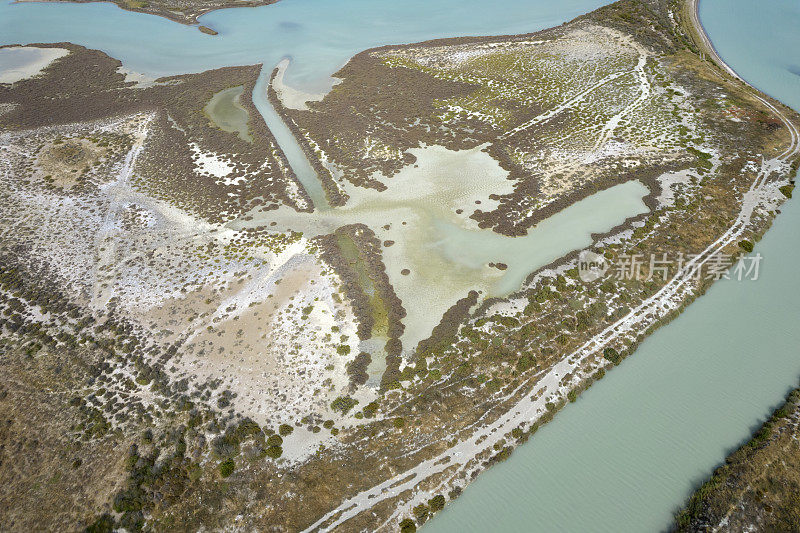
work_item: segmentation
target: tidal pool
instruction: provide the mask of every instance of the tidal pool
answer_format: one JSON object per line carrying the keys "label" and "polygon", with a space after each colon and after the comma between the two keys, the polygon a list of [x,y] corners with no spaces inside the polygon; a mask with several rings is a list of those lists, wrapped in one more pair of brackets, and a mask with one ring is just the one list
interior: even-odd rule
{"label": "tidal pool", "polygon": [[238,86],[225,89],[215,94],[204,108],[204,111],[216,127],[224,131],[235,133],[243,140],[247,142],[252,142],[253,140],[249,132],[248,125],[249,115],[247,111],[240,103],[239,99],[244,90],[244,86]]}
{"label": "tidal pool", "polygon": [[[489,196],[511,192],[513,185],[506,171],[479,146],[470,150],[453,151],[440,146],[426,146],[410,150],[417,160],[386,181],[387,190],[380,192],[370,189],[349,187],[350,201],[343,207],[308,213],[298,213],[290,209],[251,213],[253,220],[232,222],[229,227],[265,226],[284,231],[301,231],[306,237],[327,234],[344,225],[362,223],[370,227],[382,242],[391,244],[382,248],[386,271],[396,293],[408,311],[402,339],[405,351],[413,350],[420,340],[427,338],[446,310],[473,290],[479,291],[481,299],[505,296],[519,289],[530,273],[571,251],[591,244],[591,233],[603,233],[648,209],[642,199],[650,192],[641,182],[633,181],[609,188],[574,204],[540,223],[524,236],[508,237],[480,227],[468,216],[477,208],[491,210],[496,203]],[[490,263],[505,263],[506,270],[490,267]]]}

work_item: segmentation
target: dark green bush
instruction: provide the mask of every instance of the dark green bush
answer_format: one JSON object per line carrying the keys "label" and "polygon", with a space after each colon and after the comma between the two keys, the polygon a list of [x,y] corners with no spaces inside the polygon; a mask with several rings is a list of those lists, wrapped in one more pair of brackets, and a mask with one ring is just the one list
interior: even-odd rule
{"label": "dark green bush", "polygon": [[413,513],[417,520],[417,523],[422,524],[428,517],[429,513],[429,509],[427,505],[423,504],[420,504],[413,508]]}
{"label": "dark green bush", "polygon": [[342,396],[337,398],[332,402],[331,407],[334,411],[337,411],[345,414],[356,405],[358,401],[354,399],[347,396]]}
{"label": "dark green bush", "polygon": [[110,533],[113,531],[115,523],[113,518],[108,513],[104,513],[94,522],[86,528],[85,533]]}
{"label": "dark green bush", "polygon": [[603,354],[604,358],[610,361],[615,364],[618,364],[621,360],[621,356],[614,348],[608,347],[604,349]]}
{"label": "dark green bush", "polygon": [[434,513],[439,511],[444,508],[446,501],[443,495],[439,494],[430,499],[428,503],[431,512]]}
{"label": "dark green bush", "polygon": [[568,400],[573,403],[577,400],[578,396],[578,391],[573,389],[568,394]]}
{"label": "dark green bush", "polygon": [[219,464],[219,470],[222,477],[225,478],[231,475],[235,469],[235,463],[233,459],[229,459]]}
{"label": "dark green bush", "polygon": [[270,446],[265,450],[265,454],[269,457],[276,459],[282,456],[282,447],[280,446]]}
{"label": "dark green bush", "polygon": [[344,356],[349,354],[351,350],[350,345],[346,345],[342,344],[344,345],[339,345],[336,350],[338,354]]}
{"label": "dark green bush", "polygon": [[401,521],[399,525],[401,533],[416,533],[417,528],[415,523],[411,518],[406,518]]}
{"label": "dark green bush", "polygon": [[517,369],[522,372],[526,371],[535,366],[535,360],[532,354],[527,353],[522,355],[519,359],[517,363]]}

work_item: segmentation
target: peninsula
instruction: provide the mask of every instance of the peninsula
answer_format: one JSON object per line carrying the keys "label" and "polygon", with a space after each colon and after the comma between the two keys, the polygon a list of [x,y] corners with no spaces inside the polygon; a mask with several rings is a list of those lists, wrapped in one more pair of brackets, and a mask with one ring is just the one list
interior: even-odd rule
{"label": "peninsula", "polygon": [[[0,54],[35,54],[35,66],[0,79],[0,408],[4,415],[0,433],[0,522],[10,530],[138,530],[415,531],[463,491],[483,470],[504,459],[586,389],[634,352],[639,343],[725,276],[748,276],[757,268],[758,242],[792,193],[800,156],[799,115],[744,83],[715,53],[697,19],[694,0],[621,0],[560,26],[532,34],[451,38],[361,51],[334,75],[341,81],[320,98],[289,90],[275,65],[244,65],[157,79],[134,79],[108,54],[69,43],[1,47]],[[255,102],[259,78],[271,71],[267,99],[292,133],[289,141],[270,129]],[[289,148],[301,150],[314,175],[292,166]]]}

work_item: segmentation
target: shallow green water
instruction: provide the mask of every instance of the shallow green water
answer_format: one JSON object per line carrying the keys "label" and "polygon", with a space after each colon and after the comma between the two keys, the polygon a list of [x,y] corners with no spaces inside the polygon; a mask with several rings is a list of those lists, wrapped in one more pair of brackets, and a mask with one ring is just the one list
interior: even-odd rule
{"label": "shallow green water", "polygon": [[[604,233],[631,217],[648,211],[642,199],[649,191],[641,182],[633,181],[612,187],[574,204],[542,222],[521,237],[507,237],[478,227],[476,222],[468,217],[479,200],[483,209],[494,202],[488,195],[509,192],[512,185],[505,170],[480,147],[470,150],[455,151],[436,146],[411,150],[418,161],[404,168],[390,180],[386,191],[352,188],[350,202],[344,207],[309,213],[300,213],[287,209],[255,213],[252,220],[242,220],[229,224],[234,228],[263,225],[284,231],[299,231],[308,236],[327,234],[344,225],[363,223],[371,228],[381,242],[393,242],[382,250],[387,275],[396,293],[409,312],[404,320],[405,330],[402,339],[405,351],[412,351],[420,340],[427,338],[445,311],[472,290],[478,290],[482,298],[505,296],[518,289],[529,273],[572,251],[591,244],[591,233]],[[489,263],[505,263],[506,271],[490,267]],[[361,348],[369,352],[374,343],[369,343]]]}
{"label": "shallow green water", "polygon": [[227,132],[237,133],[240,138],[248,142],[252,142],[252,137],[249,132],[248,125],[249,114],[246,110],[240,103],[239,99],[244,90],[243,85],[222,90],[214,95],[204,109],[204,111],[214,124],[217,127]]}

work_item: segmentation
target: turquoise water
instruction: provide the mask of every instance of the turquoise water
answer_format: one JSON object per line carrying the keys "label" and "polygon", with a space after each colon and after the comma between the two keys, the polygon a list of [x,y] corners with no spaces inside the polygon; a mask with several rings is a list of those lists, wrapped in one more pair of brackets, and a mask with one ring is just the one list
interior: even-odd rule
{"label": "turquoise water", "polygon": [[701,20],[722,58],[732,66],[740,76],[761,90],[795,109],[800,111],[800,3],[796,0],[771,0],[767,1],[747,0],[701,0],[700,7]]}
{"label": "turquoise water", "polygon": [[[669,326],[650,337],[633,356],[556,417],[507,462],[488,470],[426,528],[431,531],[648,531],[668,527],[673,512],[734,446],[745,440],[800,376],[800,329],[795,326],[800,312],[800,287],[796,273],[800,258],[800,205],[790,202],[758,249],[765,257],[758,282],[720,282]],[[0,4],[0,40],[3,44],[70,41],[106,51],[133,70],[153,75],[193,72],[226,65],[262,63],[270,67],[286,56],[294,58],[285,81],[301,88],[316,90],[330,86],[329,76],[355,52],[376,45],[458,35],[530,32],[560,23],[607,2],[595,0],[509,0],[500,7],[484,0],[389,3],[361,0],[285,0],[269,7],[218,11],[202,17],[201,22],[221,32],[216,38],[154,16],[124,12],[108,4]],[[702,0],[701,16],[722,56],[749,82],[800,110],[800,7],[795,0]],[[298,172],[302,176],[304,159],[263,98],[263,78],[254,99]]]}
{"label": "turquoise water", "polygon": [[[424,529],[434,533],[474,531],[605,531],[617,533],[668,529],[674,512],[730,451],[738,447],[798,383],[800,375],[800,283],[798,279],[800,260],[800,202],[789,202],[757,249],[764,257],[760,279],[754,282],[721,281],[690,307],[680,317],[645,341],[636,353],[570,405],[505,462],[485,472]],[[700,16],[721,56],[743,77],[765,92],[800,110],[800,4],[795,0],[702,0]]]}
{"label": "turquoise water", "polygon": [[203,34],[194,27],[177,24],[161,17],[123,11],[111,4],[11,3],[7,0],[0,3],[0,40],[3,44],[69,41],[102,50],[123,61],[128,68],[144,73],[160,75],[200,71],[224,66],[263,63],[270,69],[287,55],[295,61],[285,74],[287,84],[308,89],[318,89],[330,86],[329,76],[357,52],[378,45],[419,41],[439,37],[530,32],[557,25],[609,2],[602,0],[505,0],[500,4],[478,0],[408,0],[401,2],[366,0],[293,0],[251,9],[230,9],[215,11],[201,17],[199,22],[220,32],[216,37]]}
{"label": "turquoise water", "polygon": [[195,72],[232,65],[261,64],[265,65],[252,99],[286,155],[289,162],[317,208],[327,208],[326,198],[315,173],[290,133],[267,101],[265,92],[269,73],[282,58],[293,59],[283,80],[289,85],[312,92],[326,90],[332,85],[331,75],[357,52],[379,45],[414,42],[443,37],[527,33],[554,26],[608,3],[603,0],[505,0],[501,6],[481,0],[408,0],[404,2],[365,0],[293,0],[256,8],[218,10],[202,16],[199,22],[218,31],[220,35],[212,36],[200,32],[196,28],[175,23],[161,17],[124,11],[112,4],[22,3],[0,0],[0,44],[21,44],[68,41],[101,50],[122,61],[127,69],[154,76]]}

